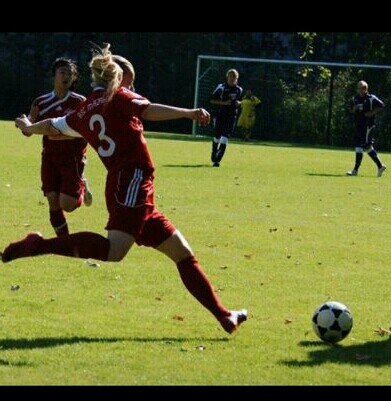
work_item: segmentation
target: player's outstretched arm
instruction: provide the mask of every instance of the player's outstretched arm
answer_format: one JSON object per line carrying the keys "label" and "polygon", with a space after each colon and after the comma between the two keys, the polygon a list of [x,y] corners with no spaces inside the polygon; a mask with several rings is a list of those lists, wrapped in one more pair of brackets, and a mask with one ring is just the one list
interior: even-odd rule
{"label": "player's outstretched arm", "polygon": [[204,109],[200,108],[196,109],[192,109],[180,108],[166,105],[158,104],[150,104],[144,111],[141,115],[143,119],[151,121],[160,121],[178,119],[183,118],[187,118],[192,120],[196,120],[199,124],[205,125],[209,124],[210,120],[210,114]]}
{"label": "player's outstretched arm", "polygon": [[29,119],[28,119],[26,115],[23,115],[15,119],[15,123],[16,127],[20,129],[20,130],[28,135],[34,134],[38,135],[57,136],[61,134],[58,130],[53,127],[51,123],[51,119],[46,119],[36,123],[31,123]]}

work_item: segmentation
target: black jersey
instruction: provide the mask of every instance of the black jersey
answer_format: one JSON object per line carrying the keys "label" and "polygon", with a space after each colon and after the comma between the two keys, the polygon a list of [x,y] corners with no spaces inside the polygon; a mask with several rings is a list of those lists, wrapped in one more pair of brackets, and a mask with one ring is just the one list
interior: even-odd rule
{"label": "black jersey", "polygon": [[358,106],[354,114],[355,124],[357,128],[372,127],[375,122],[375,116],[369,117],[364,116],[368,111],[372,111],[374,108],[379,107],[383,108],[384,104],[377,96],[368,93],[363,96],[358,95],[354,96],[351,102],[351,106]]}
{"label": "black jersey", "polygon": [[216,117],[221,118],[227,117],[230,118],[237,116],[239,106],[234,105],[236,100],[240,101],[242,97],[243,90],[240,86],[236,85],[234,86],[230,86],[226,83],[222,83],[217,86],[212,95],[212,99],[216,100],[220,100],[224,101],[231,100],[231,104],[226,106],[218,105],[215,107],[217,108],[216,113]]}

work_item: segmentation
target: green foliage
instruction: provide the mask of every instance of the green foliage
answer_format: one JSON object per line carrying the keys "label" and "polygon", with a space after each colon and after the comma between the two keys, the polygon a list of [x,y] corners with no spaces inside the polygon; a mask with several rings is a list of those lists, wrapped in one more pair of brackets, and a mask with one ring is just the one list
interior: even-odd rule
{"label": "green foliage", "polygon": [[[379,32],[305,32],[289,33],[273,32],[255,33],[249,32],[231,33],[203,32],[199,33],[151,32],[2,32],[0,36],[0,85],[2,92],[0,99],[0,118],[13,118],[19,114],[28,112],[32,101],[35,97],[52,89],[51,63],[58,56],[72,57],[79,62],[81,73],[80,92],[87,95],[90,91],[90,75],[87,64],[90,57],[90,40],[96,43],[111,42],[113,51],[128,57],[136,68],[136,90],[154,101],[186,107],[193,105],[196,58],[198,54],[229,56],[334,61],[377,64],[390,64],[391,44],[391,34]],[[249,87],[262,98],[262,104],[257,111],[258,116],[254,136],[260,139],[291,140],[298,142],[327,143],[327,136],[324,132],[328,109],[328,92],[326,88],[330,83],[331,69],[319,66],[303,67],[297,71],[276,67],[275,71],[269,66],[260,72],[258,67],[244,67],[240,65],[241,73],[240,80],[245,89]],[[349,69],[347,75],[343,69],[336,69],[331,128],[331,134],[334,144],[351,145],[354,129],[351,116],[346,110],[346,104],[354,94],[357,79],[367,79],[371,90],[390,105],[390,74],[380,70],[376,71]],[[378,117],[379,127],[378,135],[380,149],[391,149],[391,112],[389,107]],[[191,133],[191,121],[177,120],[172,122],[146,122],[146,128],[152,130]],[[282,116],[290,116],[291,112],[303,121],[276,120]],[[213,78],[213,85],[220,81],[224,75],[217,71]],[[284,104],[289,108],[284,111],[278,109]],[[302,99],[307,99],[307,107]],[[211,109],[208,102],[205,107]]]}
{"label": "green foliage", "polygon": [[[354,155],[351,151],[305,148],[268,142],[261,146],[231,142],[220,169],[210,167],[210,141],[189,141],[189,136],[169,137],[156,134],[147,138],[157,168],[156,187],[157,203],[187,238],[222,300],[230,308],[248,307],[251,317],[233,337],[226,335],[212,316],[187,293],[172,262],[154,250],[136,247],[119,263],[101,263],[99,268],[90,268],[81,260],[50,255],[20,260],[2,266],[0,288],[0,384],[101,384],[169,385],[174,384],[334,384],[391,385],[390,343],[388,334],[381,339],[373,329],[390,326],[389,301],[389,232],[391,217],[387,202],[391,195],[388,173],[378,180],[374,163],[365,155],[360,177],[345,177],[344,172],[353,165]],[[1,160],[0,188],[2,233],[0,248],[34,230],[40,230],[46,238],[52,235],[46,202],[41,193],[39,174],[41,143],[38,137],[26,138],[18,134],[12,122],[0,122]],[[354,326],[348,338],[335,347],[320,343],[310,327],[313,309],[327,300],[336,300],[347,304],[353,312]],[[104,200],[105,171],[95,154],[89,149],[86,173],[94,192],[94,205],[90,208],[83,207],[67,215],[71,231],[91,230],[103,234],[107,216]],[[391,156],[381,155],[385,163],[391,166]],[[20,290],[11,291],[11,285],[20,285]],[[185,317],[182,321],[173,319],[174,315]]]}
{"label": "green foliage", "polygon": [[303,59],[309,56],[314,54],[314,41],[317,36],[317,32],[298,32],[298,36],[303,38],[306,42],[306,45],[303,53],[300,57],[300,59]]}

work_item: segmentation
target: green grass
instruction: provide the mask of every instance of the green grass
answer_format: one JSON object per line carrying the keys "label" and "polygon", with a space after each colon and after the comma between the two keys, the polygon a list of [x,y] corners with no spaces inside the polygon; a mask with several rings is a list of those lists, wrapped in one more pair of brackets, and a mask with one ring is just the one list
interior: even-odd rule
{"label": "green grass", "polygon": [[[231,308],[249,308],[250,318],[233,337],[226,335],[211,315],[190,296],[181,283],[175,266],[162,255],[150,249],[135,247],[121,263],[101,263],[100,269],[88,267],[83,260],[48,256],[17,260],[1,267],[0,292],[0,384],[391,384],[391,343],[388,336],[380,337],[373,332],[379,325],[388,328],[391,324],[389,287],[390,275],[391,183],[389,173],[377,180],[373,163],[365,155],[360,177],[345,177],[344,172],[353,165],[353,151],[230,143],[221,169],[210,168],[210,142],[157,139],[155,135],[147,140],[157,168],[156,189],[158,207],[168,215],[189,241],[225,305]],[[40,137],[26,138],[18,134],[11,122],[0,122],[0,194],[1,248],[32,230],[39,230],[47,237],[52,235],[46,202],[40,191]],[[354,316],[354,327],[349,337],[335,347],[318,342],[311,328],[311,315],[315,307],[327,300],[335,300],[348,304]],[[88,230],[104,233],[107,216],[103,194],[106,172],[91,149],[86,173],[94,191],[94,205],[90,208],[83,207],[68,216],[71,231]],[[383,161],[391,167],[391,155],[383,154]],[[19,291],[10,291],[13,284],[20,285]],[[172,318],[177,314],[184,317],[183,322]]]}

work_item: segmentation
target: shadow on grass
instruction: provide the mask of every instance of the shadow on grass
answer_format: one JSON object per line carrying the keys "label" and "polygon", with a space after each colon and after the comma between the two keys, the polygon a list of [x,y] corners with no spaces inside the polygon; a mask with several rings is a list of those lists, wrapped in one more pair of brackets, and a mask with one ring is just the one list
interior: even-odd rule
{"label": "shadow on grass", "polygon": [[306,175],[310,176],[327,177],[347,177],[346,173],[344,174],[336,174],[320,173],[306,173]]}
{"label": "shadow on grass", "polygon": [[139,342],[143,343],[143,342],[147,343],[152,342],[177,343],[190,342],[194,341],[199,342],[228,342],[229,338],[217,338],[195,337],[163,337],[159,338],[151,337],[132,337],[134,338],[123,339],[126,341]]}
{"label": "shadow on grass", "polygon": [[2,359],[0,359],[0,366],[15,367],[19,367],[32,366],[32,364],[27,362],[20,361],[14,362],[7,361]]}
{"label": "shadow on grass", "polygon": [[[24,338],[14,339],[0,339],[0,350],[10,350],[31,349],[48,348],[65,345],[81,343],[104,343],[127,342],[133,342],[148,343],[152,342],[173,343],[179,343],[192,341],[217,342],[225,342],[230,340],[227,338],[209,338],[201,337],[195,338],[183,337],[110,337],[106,338],[102,337],[44,337],[42,338],[36,338],[28,339]],[[8,364],[9,363],[3,360],[4,364]],[[2,365],[2,361],[0,359],[0,365]]]}
{"label": "shadow on grass", "polygon": [[391,364],[391,336],[389,339],[377,341],[371,341],[359,344],[345,346],[341,345],[328,345],[319,341],[301,341],[298,346],[310,348],[323,346],[321,349],[311,350],[308,353],[309,360],[302,361],[298,360],[284,360],[279,363],[292,367],[309,367],[318,366],[328,362],[341,364],[360,365],[366,365],[378,367]]}
{"label": "shadow on grass", "polygon": [[166,164],[161,167],[178,168],[197,168],[208,167],[212,167],[212,165],[210,164]]}

